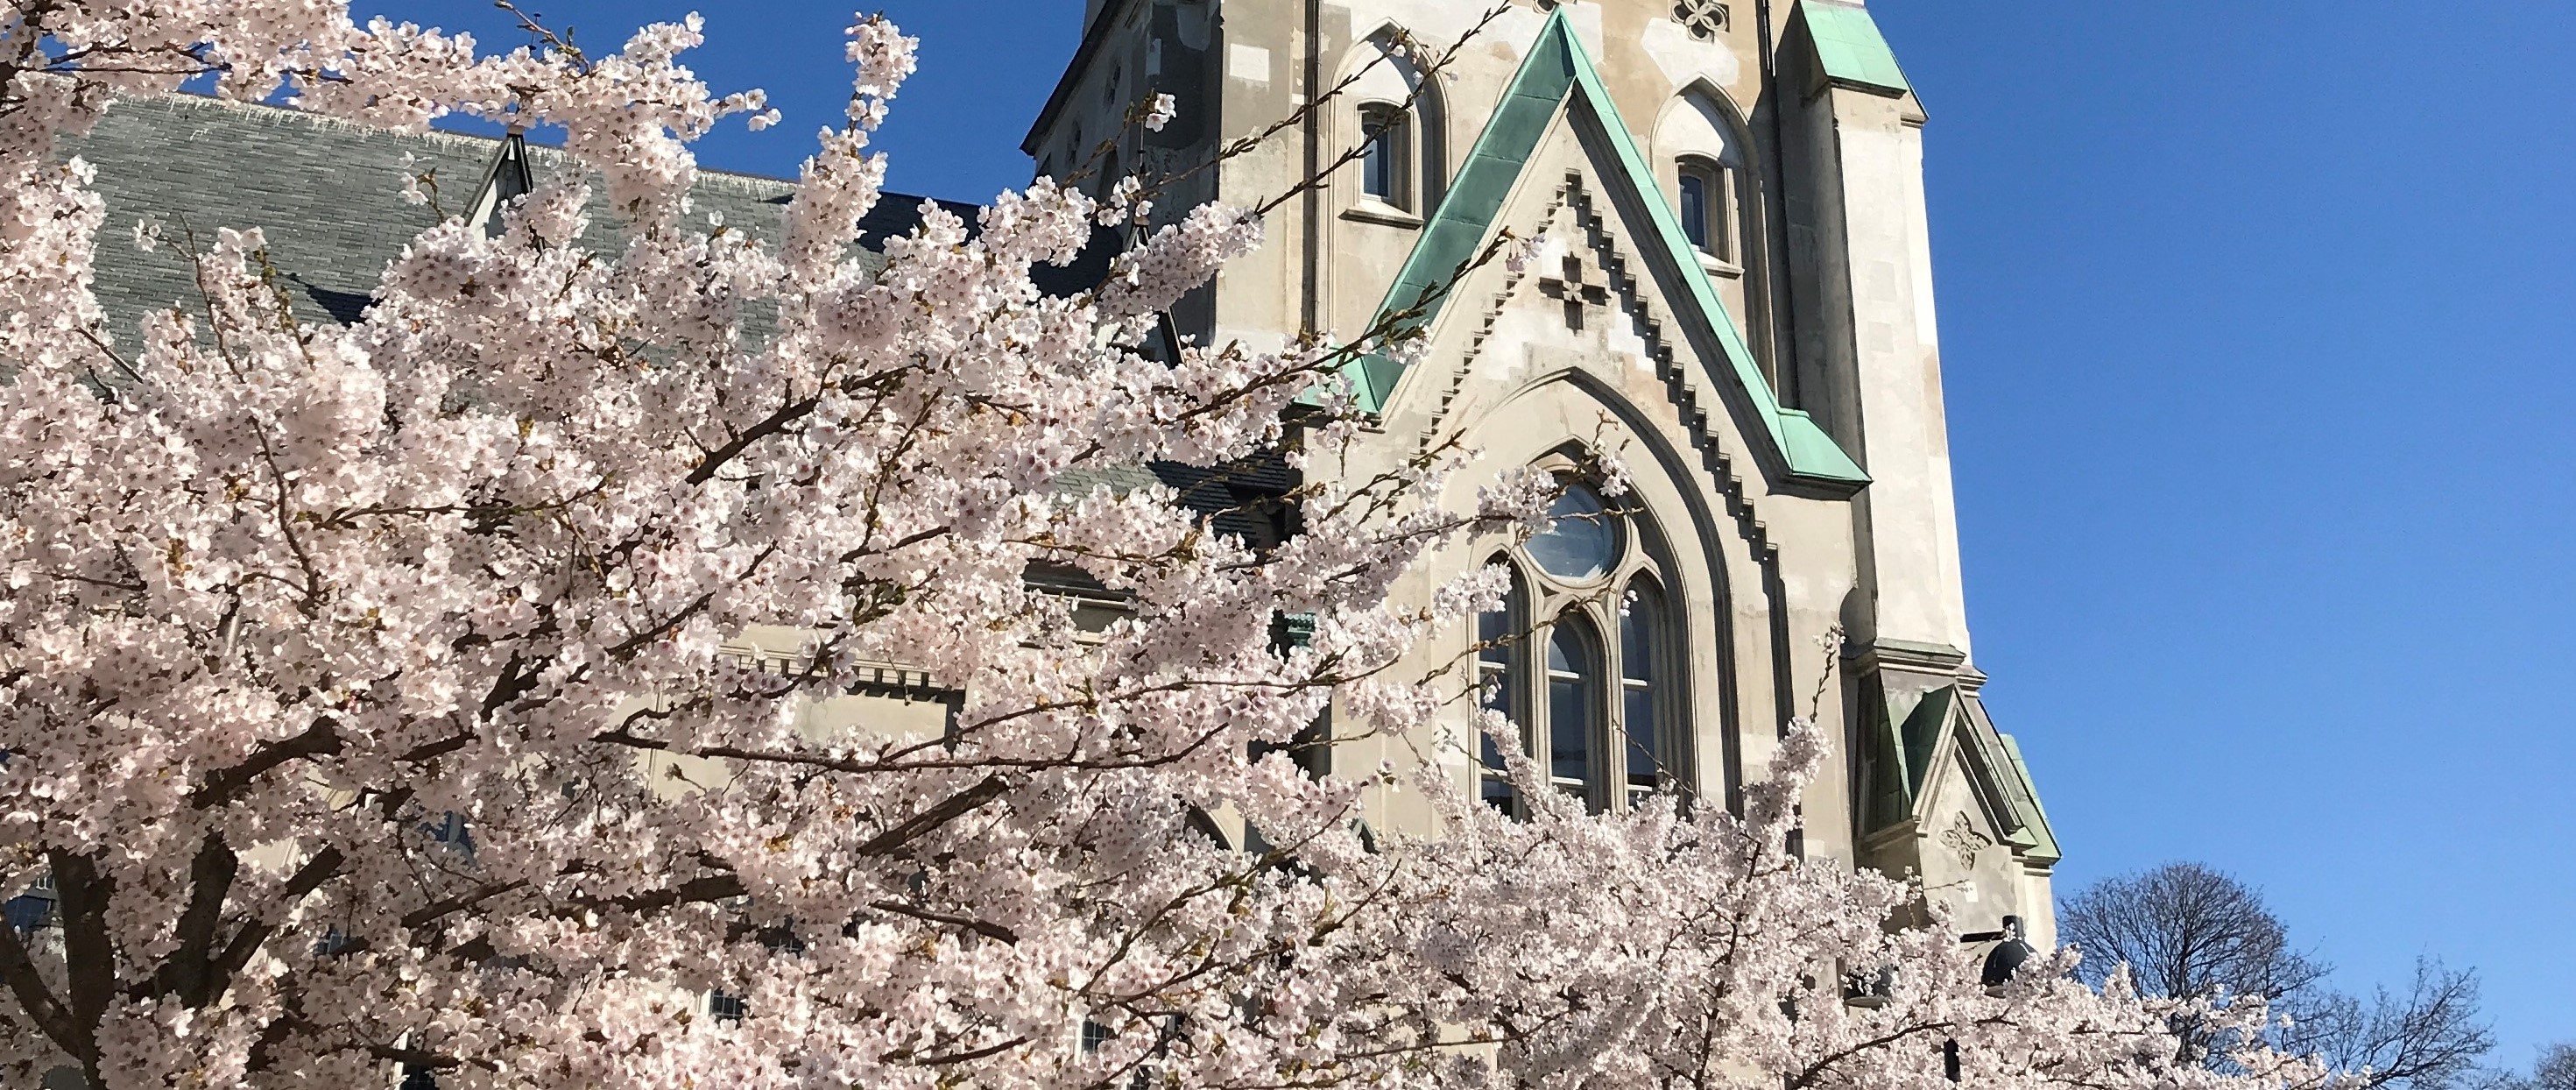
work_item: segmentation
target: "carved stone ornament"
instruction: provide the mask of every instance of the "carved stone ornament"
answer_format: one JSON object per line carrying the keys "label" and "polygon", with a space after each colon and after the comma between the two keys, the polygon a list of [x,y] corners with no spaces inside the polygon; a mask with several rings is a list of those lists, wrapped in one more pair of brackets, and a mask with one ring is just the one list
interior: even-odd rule
{"label": "carved stone ornament", "polygon": [[1713,40],[1718,33],[1731,30],[1731,13],[1728,5],[1720,0],[1680,0],[1674,6],[1674,17],[1696,37],[1705,40]]}
{"label": "carved stone ornament", "polygon": [[1586,307],[1606,306],[1610,298],[1610,288],[1605,277],[1596,278],[1593,274],[1598,270],[1578,252],[1570,250],[1563,256],[1560,273],[1554,276],[1542,275],[1539,284],[1540,292],[1560,301],[1565,307],[1568,327],[1578,331],[1585,328],[1584,314]]}
{"label": "carved stone ornament", "polygon": [[1962,870],[1973,869],[1977,858],[1984,848],[1991,846],[1995,842],[1977,831],[1966,814],[1958,814],[1954,827],[1940,835],[1941,843],[1957,854]]}

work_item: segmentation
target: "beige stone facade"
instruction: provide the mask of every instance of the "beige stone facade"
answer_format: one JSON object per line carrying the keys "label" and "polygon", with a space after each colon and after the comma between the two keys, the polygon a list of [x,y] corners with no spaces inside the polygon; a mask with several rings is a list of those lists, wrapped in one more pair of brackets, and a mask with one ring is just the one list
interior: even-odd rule
{"label": "beige stone facade", "polygon": [[[1165,198],[1167,208],[1213,199],[1251,205],[1329,167],[1330,182],[1270,216],[1266,244],[1174,315],[1184,335],[1276,346],[1307,331],[1347,335],[1372,325],[1404,272],[1504,231],[1548,240],[1523,272],[1490,262],[1443,286],[1422,363],[1384,370],[1372,469],[1452,438],[1484,452],[1486,469],[1555,462],[1575,473],[1591,453],[1613,453],[1635,477],[1617,507],[1609,569],[1560,579],[1510,542],[1488,540],[1441,558],[1416,587],[1501,556],[1524,581],[1513,646],[1488,668],[1539,754],[1568,745],[1568,785],[1604,808],[1623,805],[1647,760],[1703,798],[1727,798],[1764,772],[1785,723],[1812,710],[1841,742],[1841,760],[1810,792],[1809,854],[1923,877],[1971,931],[2020,915],[2043,946],[2053,935],[2049,875],[2058,854],[2016,746],[1993,727],[1978,696],[1958,555],[1923,183],[1923,111],[1864,7],[1824,0],[1516,0],[1469,38],[1495,0],[1091,0],[1085,39],[1025,145],[1043,172],[1097,186],[1125,172],[1173,173],[1322,99],[1310,116]],[[1443,739],[1358,739],[1335,747],[1335,765],[1438,759],[1472,783],[1481,762],[1462,724]],[[1157,91],[1177,97],[1180,117],[1159,134],[1121,128],[1128,104]],[[1476,654],[1478,627],[1464,623],[1425,663]],[[1583,69],[1551,107],[1537,96],[1566,62]],[[1838,625],[1848,637],[1828,683],[1821,643]],[[1390,795],[1375,819],[1399,827],[1420,818]],[[1645,625],[1625,615],[1635,589],[1654,607]],[[1483,480],[1455,482],[1462,503]]]}

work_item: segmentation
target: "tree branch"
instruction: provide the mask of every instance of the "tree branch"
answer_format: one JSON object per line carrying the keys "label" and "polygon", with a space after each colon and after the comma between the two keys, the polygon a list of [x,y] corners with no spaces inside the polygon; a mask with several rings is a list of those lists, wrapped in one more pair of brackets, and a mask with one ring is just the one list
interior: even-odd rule
{"label": "tree branch", "polygon": [[282,741],[261,744],[243,763],[213,773],[189,794],[189,804],[196,809],[210,809],[231,803],[261,775],[294,761],[319,756],[338,755],[345,748],[333,721],[325,719],[298,735]]}
{"label": "tree branch", "polygon": [[[941,1066],[962,1063],[991,1056],[1028,1043],[1029,1037],[1022,1035],[986,1047],[960,1052],[921,1057],[912,1061],[919,1066]],[[891,1056],[887,1059],[900,1058]]]}
{"label": "tree branch", "polygon": [[1021,937],[1012,929],[985,921],[918,908],[891,901],[879,901],[869,904],[872,909],[934,923],[957,927],[995,939],[1009,945],[1018,945]]}
{"label": "tree branch", "polygon": [[[276,924],[256,919],[244,924],[209,970],[206,991],[208,1003],[228,989],[231,978],[243,968],[276,930]],[[314,855],[290,878],[280,892],[277,903],[280,908],[291,907],[335,877],[346,860],[336,847],[325,847]]]}
{"label": "tree branch", "polygon": [[955,796],[872,838],[852,850],[859,856],[875,856],[888,854],[905,844],[979,808],[1005,792],[1009,785],[999,774],[993,774]]}
{"label": "tree branch", "polygon": [[5,983],[20,1005],[36,1022],[39,1029],[58,1046],[77,1056],[81,1053],[75,1042],[80,1036],[67,1009],[49,988],[22,942],[15,927],[0,922],[0,983]]}
{"label": "tree branch", "polygon": [[165,960],[151,987],[160,994],[175,995],[192,1007],[203,1006],[211,998],[205,993],[211,962],[210,956],[226,900],[238,873],[239,859],[218,833],[208,833],[190,867],[191,896],[174,932],[179,945]]}
{"label": "tree branch", "polygon": [[711,902],[747,895],[748,891],[737,875],[721,874],[697,878],[670,889],[606,899],[576,898],[574,902],[592,908],[602,908],[640,914],[663,910],[683,904]]}
{"label": "tree branch", "polygon": [[114,893],[114,880],[99,873],[91,857],[57,849],[47,854],[55,882],[64,932],[68,1016],[71,1039],[59,1042],[94,1074],[99,1057],[95,1031],[117,993],[117,954],[104,919]]}
{"label": "tree branch", "polygon": [[709,453],[686,478],[687,484],[700,485],[710,479],[725,465],[761,439],[783,432],[789,425],[809,414],[820,404],[822,398],[818,395],[783,405],[771,415],[742,432],[731,441]]}

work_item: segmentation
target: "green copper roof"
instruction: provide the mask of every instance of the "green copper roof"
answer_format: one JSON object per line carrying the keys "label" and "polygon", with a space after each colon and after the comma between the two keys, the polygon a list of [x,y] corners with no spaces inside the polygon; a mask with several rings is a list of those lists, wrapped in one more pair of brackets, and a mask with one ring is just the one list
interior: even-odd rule
{"label": "green copper roof", "polygon": [[1837,83],[1902,95],[1912,90],[1885,39],[1866,7],[1827,0],[1801,0],[1799,6],[1825,74]]}
{"label": "green copper roof", "polygon": [[1861,794],[1863,801],[1864,832],[1875,831],[1911,817],[1930,770],[1937,744],[1948,728],[1957,694],[1956,686],[1944,686],[1922,694],[1910,709],[1894,694],[1880,692],[1865,729],[1862,745]]}
{"label": "green copper roof", "polygon": [[2007,753],[2013,770],[2019,778],[2022,791],[2028,802],[2028,809],[2025,815],[2025,829],[2035,844],[2026,854],[2032,858],[2054,863],[2062,859],[2062,852],[2056,840],[2017,741],[2011,734],[2001,734],[2000,738]]}
{"label": "green copper roof", "polygon": [[[1414,250],[1385,297],[1381,314],[1413,313],[1406,321],[1416,328],[1430,324],[1444,306],[1456,276],[1488,240],[1507,197],[1560,110],[1592,121],[1613,151],[1605,180],[1625,184],[1651,221],[1640,236],[1663,253],[1724,356],[1724,372],[1755,410],[1765,440],[1795,478],[1850,488],[1870,479],[1805,412],[1781,406],[1692,250],[1682,228],[1562,9],[1552,15],[1439,207],[1426,222]],[[1362,407],[1374,413],[1385,408],[1403,368],[1383,354],[1356,361],[1350,371]]]}
{"label": "green copper roof", "polygon": [[1957,686],[1944,686],[1926,693],[1910,715],[1901,723],[1898,736],[1902,745],[1905,797],[1909,806],[1920,797],[1930,775],[1933,755],[1938,743],[1949,728],[1953,706],[1958,695]]}

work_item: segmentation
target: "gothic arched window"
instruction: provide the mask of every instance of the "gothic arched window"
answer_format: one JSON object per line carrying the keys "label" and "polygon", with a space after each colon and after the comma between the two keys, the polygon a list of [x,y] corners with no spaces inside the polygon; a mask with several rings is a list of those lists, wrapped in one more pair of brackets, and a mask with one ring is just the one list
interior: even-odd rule
{"label": "gothic arched window", "polygon": [[1410,120],[1401,108],[1390,104],[1372,104],[1362,110],[1363,144],[1360,161],[1362,194],[1397,208],[1408,208],[1411,202],[1411,178],[1414,136]]}
{"label": "gothic arched window", "polygon": [[1731,264],[1741,261],[1736,242],[1740,229],[1740,169],[1719,160],[1692,155],[1678,161],[1678,211],[1684,234],[1694,248],[1714,259]]}
{"label": "gothic arched window", "polygon": [[[1652,144],[1670,172],[1665,177],[1666,192],[1688,244],[1718,266],[1715,271],[1759,281],[1763,241],[1758,151],[1751,140],[1741,110],[1716,86],[1701,81],[1682,90],[1663,110],[1653,130]],[[1742,303],[1749,308],[1756,300],[1749,297]]]}
{"label": "gothic arched window", "polygon": [[1440,201],[1445,183],[1444,123],[1439,85],[1399,43],[1402,36],[1390,28],[1363,42],[1344,68],[1346,101],[1359,103],[1345,147],[1352,149],[1353,159],[1346,165],[1358,172],[1361,217],[1369,205],[1418,215],[1428,213]]}
{"label": "gothic arched window", "polygon": [[[1508,569],[1512,584],[1503,609],[1479,614],[1473,663],[1480,707],[1500,713],[1517,728],[1518,739],[1548,783],[1596,811],[1625,807],[1658,790],[1686,788],[1687,691],[1682,682],[1683,616],[1671,606],[1655,536],[1636,511],[1609,503],[1589,484],[1570,480],[1550,512],[1549,526],[1516,548],[1489,561]],[[1501,810],[1520,810],[1497,746],[1487,737],[1480,747],[1479,796]]]}

